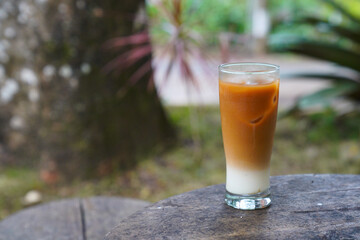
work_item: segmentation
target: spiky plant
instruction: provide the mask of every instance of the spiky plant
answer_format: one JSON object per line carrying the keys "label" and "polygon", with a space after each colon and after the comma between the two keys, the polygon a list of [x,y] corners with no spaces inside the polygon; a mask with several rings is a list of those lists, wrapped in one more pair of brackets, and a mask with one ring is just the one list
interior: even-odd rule
{"label": "spiky plant", "polygon": [[[195,69],[192,63],[196,62],[196,68],[202,67],[203,74],[208,74],[212,72],[208,63],[210,59],[205,53],[203,47],[205,44],[200,34],[194,30],[193,26],[187,22],[188,15],[190,10],[185,4],[184,0],[161,0],[154,3],[163,21],[161,31],[161,35],[163,40],[163,44],[160,48],[159,58],[168,59],[164,64],[167,64],[165,74],[161,77],[163,78],[162,85],[156,90],[160,90],[167,83],[171,74],[175,69],[179,69],[180,78],[185,84],[188,96],[190,96],[190,87],[193,86],[199,90],[199,84]],[[151,61],[144,61],[142,60],[152,54],[152,48],[151,39],[147,32],[139,32],[129,36],[124,36],[112,39],[105,44],[106,49],[122,52],[105,66],[104,70],[109,73],[121,73],[124,69],[129,68],[136,64],[143,63],[128,79],[127,87],[136,84],[153,66],[155,72],[158,66],[155,61],[152,65]],[[192,140],[194,147],[195,158],[200,160],[196,163],[200,165],[202,157],[201,142],[199,130],[199,117],[196,109],[189,107],[189,117],[192,136]],[[148,81],[148,86],[153,88],[154,84],[153,75]],[[209,80],[214,79],[208,77]]]}
{"label": "spiky plant", "polygon": [[[355,110],[360,102],[360,18],[354,15],[347,9],[332,0],[322,0],[327,4],[333,8],[337,12],[342,15],[345,20],[343,24],[334,24],[324,17],[307,16],[293,22],[296,24],[303,24],[312,26],[325,32],[321,37],[308,39],[307,38],[297,37],[291,41],[273,44],[277,50],[286,51],[304,55],[322,60],[328,61],[345,68],[350,69],[350,73],[341,72],[337,74],[331,73],[327,73],[311,72],[291,75],[294,77],[312,78],[321,79],[332,82],[331,86],[309,95],[304,96],[298,100],[296,104],[292,110],[305,110],[311,107],[315,104],[328,105],[335,99],[341,98],[351,100],[354,104],[351,111]],[[334,41],[327,41],[330,37]]]}

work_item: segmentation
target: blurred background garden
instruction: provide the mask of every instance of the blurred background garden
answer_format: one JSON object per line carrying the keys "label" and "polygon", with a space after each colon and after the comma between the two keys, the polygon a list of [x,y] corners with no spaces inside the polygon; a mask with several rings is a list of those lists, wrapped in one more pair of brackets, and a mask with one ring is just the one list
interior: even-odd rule
{"label": "blurred background garden", "polygon": [[223,151],[218,103],[217,66],[222,62],[245,61],[270,62],[281,66],[279,113],[271,166],[271,175],[307,173],[329,173],[360,174],[360,0],[307,0],[297,1],[275,0],[104,0],[1,0],[0,5],[0,219],[27,206],[62,198],[102,195],[132,197],[154,202],[170,196],[202,187],[225,182],[225,160]]}

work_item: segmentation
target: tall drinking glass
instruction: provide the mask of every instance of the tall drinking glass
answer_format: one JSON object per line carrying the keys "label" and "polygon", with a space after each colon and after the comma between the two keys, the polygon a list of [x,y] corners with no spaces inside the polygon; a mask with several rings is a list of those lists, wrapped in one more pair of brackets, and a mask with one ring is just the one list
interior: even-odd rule
{"label": "tall drinking glass", "polygon": [[271,202],[270,195],[270,175],[269,170],[277,115],[279,92],[279,66],[263,63],[228,63],[219,66],[219,87],[220,107],[222,131],[226,162],[226,191],[225,200],[228,205],[238,209],[249,210],[260,209],[269,206]]}

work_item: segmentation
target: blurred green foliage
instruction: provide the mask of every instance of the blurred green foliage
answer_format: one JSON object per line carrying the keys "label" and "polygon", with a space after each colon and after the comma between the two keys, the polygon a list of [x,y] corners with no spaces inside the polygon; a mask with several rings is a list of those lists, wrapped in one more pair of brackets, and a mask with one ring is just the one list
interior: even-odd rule
{"label": "blurred green foliage", "polygon": [[[206,36],[207,44],[212,44],[217,41],[218,33],[223,32],[244,33],[246,29],[246,20],[247,16],[246,7],[246,1],[226,0],[228,1],[214,0],[209,0],[205,1],[199,0],[185,0],[183,3],[184,12],[183,17],[185,26],[199,33],[204,37]],[[156,5],[148,4],[147,6],[147,10],[151,25],[151,33],[156,43],[163,43],[162,37],[164,36],[164,32],[171,32],[172,30],[164,17],[160,14],[160,12]]]}
{"label": "blurred green foliage", "polygon": [[201,28],[205,30],[209,33],[217,33],[222,31],[226,32],[243,33],[245,30],[246,24],[246,1],[226,0],[228,1],[212,0],[205,1],[197,0],[188,1],[190,11],[189,18],[189,23],[192,24],[196,23],[201,24]]}
{"label": "blurred green foliage", "polygon": [[[332,108],[328,108],[321,112],[311,114],[306,117],[307,125],[309,130],[308,132],[308,136],[311,143],[319,143],[329,141],[339,141],[340,139],[345,140],[345,139],[356,140],[359,138],[360,132],[360,124],[359,126],[360,113],[354,112],[350,114],[340,117],[336,111]],[[335,129],[334,126],[338,126]]]}
{"label": "blurred green foliage", "polygon": [[[326,4],[325,6],[333,10],[330,14],[320,12],[316,15],[312,15],[307,13],[298,17],[295,16],[288,21],[297,26],[311,28],[318,34],[314,36],[295,34],[291,38],[283,37],[274,38],[270,41],[270,45],[274,49],[281,52],[291,52],[311,57],[330,62],[342,67],[335,72],[308,72],[296,73],[291,77],[312,78],[321,79],[327,81],[331,81],[332,85],[326,88],[309,95],[304,96],[299,99],[294,107],[290,112],[295,112],[298,110],[307,110],[316,105],[324,107],[334,105],[334,100],[344,99],[352,101],[353,107],[346,109],[342,109],[342,113],[352,111],[358,111],[357,105],[360,101],[360,68],[359,64],[360,60],[360,13],[353,14],[352,7],[360,7],[360,2],[344,5],[339,2],[331,0],[323,0],[322,2]],[[353,74],[348,74],[350,69]]]}
{"label": "blurred green foliage", "polygon": [[39,178],[37,170],[28,168],[16,167],[9,167],[1,171],[0,180],[0,220],[15,211],[23,208],[22,201],[25,193],[31,190],[37,190],[46,191],[46,187],[43,182]]}
{"label": "blurred green foliage", "polygon": [[[241,34],[246,34],[249,30],[249,1],[245,1],[227,0],[223,1],[219,0],[209,0],[205,1],[197,0],[184,0],[183,5],[185,9],[184,13],[185,25],[198,32],[206,37],[207,44],[211,45],[217,42],[217,34],[223,32],[229,32]],[[322,0],[282,1],[284,0],[268,0],[267,6],[272,23],[272,27],[270,31],[271,39],[275,39],[294,36],[293,35],[305,37],[317,37],[325,35],[321,29],[314,29],[313,27],[299,24],[295,24],[292,20],[306,15],[317,16],[323,16],[331,22],[336,23],[348,24],[350,22]],[[157,6],[148,1],[147,8],[148,15],[151,23],[150,26],[152,36],[155,43],[163,43],[164,31],[172,31],[168,27],[165,18],[161,14]],[[343,6],[356,16],[360,16],[360,4],[358,0],[353,0],[341,1],[337,0],[336,2]],[[336,40],[336,37],[327,36],[327,38]]]}
{"label": "blurred green foliage", "polygon": [[[320,17],[331,24],[338,25],[352,25],[355,23],[350,20],[325,0],[287,1],[271,0],[269,6],[269,11],[271,15],[273,24],[271,32],[270,41],[276,41],[280,39],[289,38],[292,40],[294,38],[304,38],[304,39],[320,37],[328,41],[341,41],[338,43],[343,44],[345,41],[334,34],[329,34],[329,28],[325,25],[314,26],[303,24],[299,24],[298,20],[307,17]],[[356,0],[351,0],[347,1],[332,1],[340,6],[341,6],[355,16],[360,16],[360,2]]]}

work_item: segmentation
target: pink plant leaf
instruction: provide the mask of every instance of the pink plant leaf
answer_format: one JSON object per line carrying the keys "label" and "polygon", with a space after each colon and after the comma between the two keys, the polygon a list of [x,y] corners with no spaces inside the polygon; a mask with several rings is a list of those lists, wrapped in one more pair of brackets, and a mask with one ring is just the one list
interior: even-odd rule
{"label": "pink plant leaf", "polygon": [[168,82],[169,81],[169,77],[176,63],[176,56],[173,55],[169,57],[171,58],[170,61],[168,63],[167,68],[164,75],[164,79],[160,87],[159,88],[160,92],[163,89]]}
{"label": "pink plant leaf", "polygon": [[104,49],[119,48],[124,47],[128,45],[137,45],[151,42],[147,31],[142,31],[144,32],[137,33],[129,36],[121,37],[114,38],[108,41],[104,44]]}
{"label": "pink plant leaf", "polygon": [[151,45],[145,45],[140,47],[134,48],[122,54],[111,61],[107,64],[105,66],[103,69],[104,72],[108,73],[114,70],[119,71],[125,68],[130,66],[136,62],[140,60],[151,53],[152,49]]}
{"label": "pink plant leaf", "polygon": [[129,66],[133,64],[139,60],[147,56],[152,53],[152,46],[150,45],[146,45],[144,46],[138,47],[131,50],[129,53],[127,60],[127,66]]}
{"label": "pink plant leaf", "polygon": [[171,58],[168,64],[164,77],[167,79],[168,79],[172,70],[174,66],[175,60],[175,56],[171,56]]}
{"label": "pink plant leaf", "polygon": [[192,70],[189,65],[189,64],[184,56],[180,59],[180,66],[182,74],[185,80],[189,82],[194,85],[195,88],[199,89],[199,87],[198,83],[195,79],[194,74]]}
{"label": "pink plant leaf", "polygon": [[103,67],[102,71],[106,73],[110,73],[112,71],[116,69],[118,71],[119,71],[125,68],[125,64],[127,59],[128,53],[129,52],[125,52],[114,59],[112,60]]}
{"label": "pink plant leaf", "polygon": [[[165,55],[171,55],[169,56],[173,55],[173,50],[174,52],[173,48],[174,48],[172,41],[174,40],[171,40],[170,42],[166,44],[164,48],[161,51],[160,49],[160,53],[157,58],[157,59],[161,59],[165,57],[167,56]],[[158,63],[158,61],[155,61],[155,67],[157,67]],[[172,54],[169,54],[171,50],[172,50]]]}
{"label": "pink plant leaf", "polygon": [[135,74],[132,74],[128,81],[132,85],[136,84],[139,79],[144,76],[144,75],[152,70],[151,61],[151,59],[150,59],[146,62],[133,73]]}

